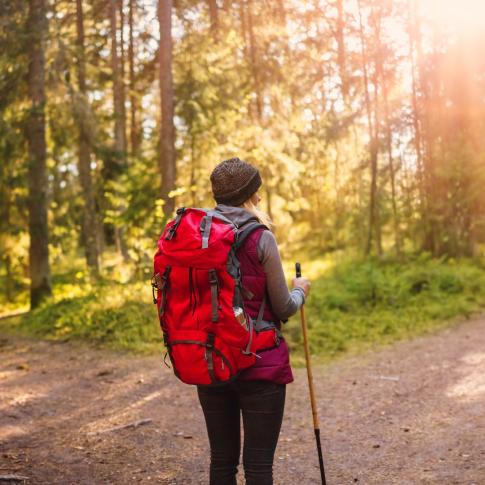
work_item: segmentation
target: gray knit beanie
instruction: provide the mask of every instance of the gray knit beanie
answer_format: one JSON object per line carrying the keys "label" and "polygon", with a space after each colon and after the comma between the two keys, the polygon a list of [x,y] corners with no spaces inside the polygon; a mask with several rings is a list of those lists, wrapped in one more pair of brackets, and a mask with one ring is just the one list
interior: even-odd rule
{"label": "gray knit beanie", "polygon": [[223,161],[217,165],[211,174],[210,178],[214,197],[217,203],[234,206],[238,206],[251,197],[259,188],[263,184],[259,172],[254,166],[247,162],[238,158],[232,158]]}

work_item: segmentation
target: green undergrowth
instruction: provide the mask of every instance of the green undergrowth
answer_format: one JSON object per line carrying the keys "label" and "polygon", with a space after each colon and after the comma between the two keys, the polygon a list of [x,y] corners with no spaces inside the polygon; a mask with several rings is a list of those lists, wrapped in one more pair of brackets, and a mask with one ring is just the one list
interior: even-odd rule
{"label": "green undergrowth", "polygon": [[[314,280],[305,310],[309,336],[311,354],[315,354],[317,361],[327,361],[340,355],[360,352],[367,349],[431,332],[465,318],[485,308],[485,268],[483,262],[468,260],[438,260],[422,256],[403,263],[370,260],[350,261],[340,264]],[[294,360],[300,363],[304,361],[300,352],[302,341],[299,319],[293,318],[287,325],[286,334],[291,348],[297,351]]]}
{"label": "green undergrowth", "polygon": [[102,281],[93,285],[81,279],[77,282],[71,278],[63,282],[61,277],[54,280],[54,297],[37,309],[18,317],[0,321],[0,326],[7,332],[57,340],[85,340],[97,346],[143,353],[154,353],[162,349],[156,310],[151,298],[151,289],[149,281],[142,282],[120,283],[109,281]]}
{"label": "green undergrowth", "polygon": [[[485,268],[482,262],[469,260],[439,260],[422,257],[403,262],[367,260],[342,262],[333,267],[318,260],[314,267],[321,267],[320,276],[314,277],[310,296],[305,307],[310,340],[311,353],[315,355],[315,361],[324,362],[341,355],[359,352],[374,346],[430,332],[482,309],[485,305]],[[54,296],[40,308],[20,316],[0,320],[0,331],[56,340],[85,340],[97,346],[133,351],[140,353],[160,353],[163,349],[161,342],[155,307],[152,302],[149,281],[121,283],[110,280],[104,280],[91,285],[81,271],[54,276]],[[295,316],[285,325],[284,332],[291,348],[293,362],[298,365],[303,363],[302,337],[299,317]],[[316,275],[320,271],[311,271],[310,263],[304,263],[308,274]]]}

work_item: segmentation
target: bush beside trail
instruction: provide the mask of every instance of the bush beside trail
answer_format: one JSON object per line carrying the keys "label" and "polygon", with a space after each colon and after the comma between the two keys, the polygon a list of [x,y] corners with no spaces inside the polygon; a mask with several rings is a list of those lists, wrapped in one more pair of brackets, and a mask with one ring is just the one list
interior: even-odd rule
{"label": "bush beside trail", "polygon": [[[485,268],[483,262],[472,260],[438,260],[421,256],[403,263],[393,261],[359,260],[347,261],[327,269],[319,276],[313,277],[312,292],[306,304],[312,354],[317,354],[320,360],[328,360],[340,355],[362,351],[372,345],[386,344],[393,341],[429,332],[445,325],[454,319],[467,316],[485,306]],[[0,321],[3,331],[60,340],[78,339],[88,341],[99,346],[145,353],[161,352],[162,348],[155,307],[152,303],[149,280],[122,283],[111,280],[102,280],[95,284],[89,283],[86,275],[80,269],[54,276],[54,297],[39,308],[22,316]],[[301,352],[301,335],[298,317],[293,317],[283,329],[293,351],[294,363],[303,363]],[[303,265],[310,270],[322,266],[319,260]]]}
{"label": "bush beside trail", "polygon": [[[485,306],[485,268],[482,262],[474,260],[434,259],[422,256],[404,263],[371,260],[349,261],[338,265],[314,281],[307,307],[311,352],[326,360],[345,353],[360,352],[372,345],[387,344],[397,340],[424,334],[449,324],[455,319],[469,316]],[[288,325],[289,340],[294,349],[300,348],[299,320],[293,320]]]}

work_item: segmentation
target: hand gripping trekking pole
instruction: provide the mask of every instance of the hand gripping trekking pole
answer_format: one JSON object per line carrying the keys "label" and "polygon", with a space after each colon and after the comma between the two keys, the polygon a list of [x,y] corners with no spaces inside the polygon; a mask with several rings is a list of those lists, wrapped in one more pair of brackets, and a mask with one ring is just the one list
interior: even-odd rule
{"label": "hand gripping trekking pole", "polygon": [[[303,336],[308,381],[313,418],[313,422],[318,454],[321,477],[322,484],[326,485],[326,483],[321,445],[319,424],[313,382],[313,378],[311,365],[306,323],[304,311],[304,305],[302,305],[300,309],[301,313],[301,320]],[[297,278],[301,277],[301,267],[300,263],[296,263],[296,276]]]}

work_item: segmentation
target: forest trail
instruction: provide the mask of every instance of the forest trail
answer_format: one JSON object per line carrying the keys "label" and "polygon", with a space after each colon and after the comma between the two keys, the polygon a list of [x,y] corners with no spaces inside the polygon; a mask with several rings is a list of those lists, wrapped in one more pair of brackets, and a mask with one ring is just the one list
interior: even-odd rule
{"label": "forest trail", "polygon": [[[0,341],[0,475],[13,474],[26,476],[31,484],[94,484],[159,483],[168,485],[207,484],[208,446],[202,415],[194,389],[179,382],[157,357],[135,357],[118,353],[91,349],[79,344],[40,342],[8,337]],[[485,321],[482,317],[432,335],[396,344],[383,350],[345,359],[314,370],[325,461],[329,485],[351,484],[485,484]],[[320,483],[314,441],[305,370],[296,369],[294,383],[288,386],[286,413],[275,459],[275,485],[307,485]],[[110,428],[141,421],[152,420],[138,426],[105,431]]]}

